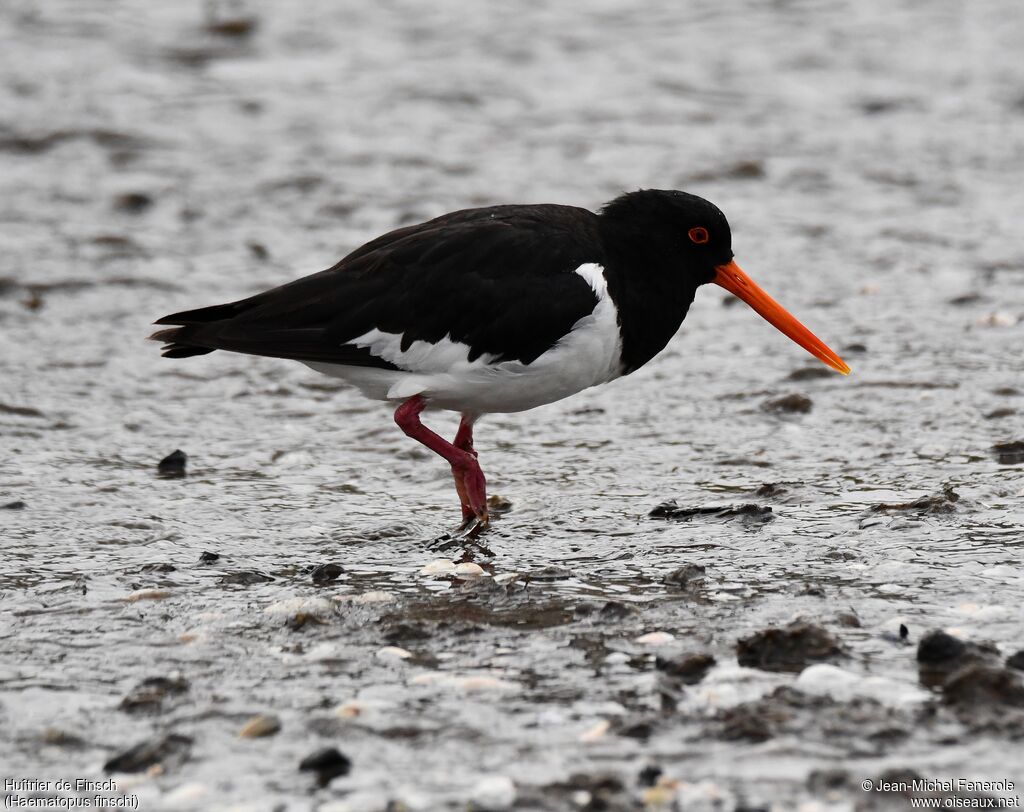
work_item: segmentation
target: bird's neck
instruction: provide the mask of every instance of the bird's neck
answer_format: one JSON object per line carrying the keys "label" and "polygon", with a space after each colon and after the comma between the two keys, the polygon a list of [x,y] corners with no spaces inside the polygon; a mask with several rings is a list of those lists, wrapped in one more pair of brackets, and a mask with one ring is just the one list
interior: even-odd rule
{"label": "bird's neck", "polygon": [[663,349],[678,330],[694,298],[695,288],[689,280],[693,277],[678,265],[678,260],[668,248],[651,242],[643,233],[625,228],[605,227],[602,235],[608,260],[606,271],[609,293],[617,308],[622,342],[623,375],[634,371],[650,360]]}

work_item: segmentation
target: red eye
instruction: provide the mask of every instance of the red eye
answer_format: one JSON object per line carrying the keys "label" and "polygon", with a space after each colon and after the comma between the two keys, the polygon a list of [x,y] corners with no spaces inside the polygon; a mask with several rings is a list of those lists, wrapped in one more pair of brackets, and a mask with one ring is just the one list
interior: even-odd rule
{"label": "red eye", "polygon": [[708,242],[709,238],[709,233],[704,227],[695,227],[688,230],[688,235],[692,242],[698,244],[703,244]]}

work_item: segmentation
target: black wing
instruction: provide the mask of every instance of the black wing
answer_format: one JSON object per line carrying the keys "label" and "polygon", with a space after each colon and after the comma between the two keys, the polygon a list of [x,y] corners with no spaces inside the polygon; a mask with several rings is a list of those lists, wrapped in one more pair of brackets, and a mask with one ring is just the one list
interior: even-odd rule
{"label": "black wing", "polygon": [[330,269],[237,302],[173,314],[156,322],[181,326],[157,332],[151,337],[165,342],[164,356],[185,357],[219,349],[283,358],[395,369],[394,365],[349,342],[373,329],[402,335],[403,350],[416,340],[435,342],[447,337],[470,346],[470,361],[486,352],[500,359],[531,363],[571,330],[576,322],[593,311],[598,298],[587,282],[573,271],[586,262],[603,263],[603,250],[595,228],[596,216],[582,208],[546,206],[506,206],[460,211],[385,234],[354,251]]}

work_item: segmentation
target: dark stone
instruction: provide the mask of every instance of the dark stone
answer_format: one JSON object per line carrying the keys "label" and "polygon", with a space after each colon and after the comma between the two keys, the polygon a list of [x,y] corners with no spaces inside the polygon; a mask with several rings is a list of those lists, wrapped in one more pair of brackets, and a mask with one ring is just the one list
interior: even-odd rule
{"label": "dark stone", "polygon": [[991,449],[994,453],[999,464],[1004,465],[1013,465],[1024,463],[1024,441],[1013,441],[994,444]]}
{"label": "dark stone", "polygon": [[909,796],[909,791],[895,788],[902,787],[911,787],[915,781],[922,781],[922,775],[913,769],[907,768],[891,768],[880,773],[874,782],[875,787],[884,785],[893,789],[877,790],[877,792],[881,792]]}
{"label": "dark stone", "polygon": [[953,662],[962,657],[966,649],[966,643],[941,630],[937,630],[929,633],[919,641],[917,656],[918,663],[932,665]]}
{"label": "dark stone", "polygon": [[984,415],[985,419],[1000,419],[1016,415],[1017,413],[1016,409],[1005,407],[996,409]]}
{"label": "dark stone", "polygon": [[119,195],[114,200],[114,208],[121,212],[131,214],[141,214],[152,206],[153,200],[151,196],[147,194],[138,192],[131,192]]}
{"label": "dark stone", "polygon": [[333,747],[326,747],[317,750],[304,758],[299,765],[299,770],[314,772],[320,787],[325,786],[336,777],[347,775],[351,768],[351,760]]}
{"label": "dark stone", "polygon": [[690,521],[695,518],[702,517],[720,521],[727,521],[738,519],[749,525],[760,526],[775,518],[771,508],[749,503],[732,506],[715,506],[688,508],[679,507],[673,499],[652,509],[648,515],[651,518],[675,521]]}
{"label": "dark stone", "polygon": [[919,679],[924,686],[932,687],[943,686],[951,675],[968,665],[998,666],[1000,662],[998,650],[991,644],[983,643],[965,642],[941,630],[935,630],[925,635],[918,644],[917,659],[919,670]]}
{"label": "dark stone", "polygon": [[[564,809],[579,809],[583,812],[616,812],[620,810],[635,809],[636,805],[631,792],[627,789],[619,776],[610,772],[593,774],[579,773],[573,774],[566,780],[541,787],[541,795],[537,802],[521,807],[531,809],[549,808]],[[591,797],[585,806],[579,806],[572,800],[572,796],[579,791],[584,791]],[[551,802],[557,799],[563,802],[552,807]]]}
{"label": "dark stone", "polygon": [[199,562],[203,564],[211,564],[216,562],[222,557],[218,553],[207,551],[200,553]]}
{"label": "dark stone", "polygon": [[186,476],[186,471],[187,455],[182,450],[178,449],[160,461],[157,466],[158,476],[169,479],[174,478],[182,478]]}
{"label": "dark stone", "polygon": [[20,500],[16,500],[5,504],[0,507],[0,509],[11,510],[22,510],[26,508],[26,503]]}
{"label": "dark stone", "polygon": [[788,380],[795,381],[801,381],[819,379],[832,378],[836,373],[824,366],[814,366],[797,369],[791,372],[787,377]]}
{"label": "dark stone", "polygon": [[276,580],[272,577],[259,572],[241,570],[234,572],[225,574],[219,579],[219,583],[223,585],[235,585],[246,586],[271,582]]}
{"label": "dark stone", "polygon": [[694,591],[702,589],[705,584],[705,577],[706,569],[703,565],[695,564],[687,564],[666,574],[662,579],[663,584],[685,591]]}
{"label": "dark stone", "polygon": [[210,20],[205,27],[210,33],[227,38],[245,38],[251,35],[258,28],[259,20],[255,17],[238,16],[226,18]]}
{"label": "dark stone", "polygon": [[1007,658],[1006,663],[1007,667],[1019,670],[1024,671],[1024,648]]}
{"label": "dark stone", "polygon": [[665,657],[657,656],[656,661],[656,668],[667,676],[689,685],[699,683],[716,663],[715,657],[706,653],[691,653],[675,657]]}
{"label": "dark stone", "polygon": [[164,700],[169,697],[181,695],[188,690],[189,684],[184,678],[152,677],[144,680],[132,689],[119,705],[120,709],[130,714],[140,714],[159,713],[163,708]]}
{"label": "dark stone", "polygon": [[951,514],[957,511],[956,504],[961,498],[950,485],[944,485],[942,493],[921,497],[908,503],[877,504],[872,506],[871,510],[876,513],[910,512],[927,515]]}
{"label": "dark stone", "polygon": [[391,643],[400,642],[418,641],[431,638],[431,633],[426,625],[417,624],[400,623],[386,630],[384,634],[384,639]]}
{"label": "dark stone", "polygon": [[637,780],[640,787],[653,787],[657,782],[663,773],[663,769],[659,766],[655,765],[647,765],[640,770]]}
{"label": "dark stone", "polygon": [[901,640],[907,640],[909,636],[909,630],[906,625],[901,623],[899,627],[899,636]]}
{"label": "dark stone", "polygon": [[765,498],[775,497],[786,493],[788,489],[780,483],[764,483],[754,491],[754,495]]}
{"label": "dark stone", "polygon": [[615,601],[607,601],[600,608],[598,614],[603,619],[622,619],[632,614],[634,610],[626,604]]}
{"label": "dark stone", "polygon": [[823,627],[803,621],[796,621],[784,628],[769,628],[741,639],[737,643],[737,658],[740,665],[774,672],[798,672],[813,662],[833,659],[844,655],[838,641]]}
{"label": "dark stone", "polygon": [[788,686],[782,686],[762,698],[722,710],[711,724],[711,731],[719,738],[760,742],[782,735],[799,737],[804,742],[819,741],[833,743],[838,740],[856,740],[863,743],[876,753],[882,753],[897,740],[907,738],[913,721],[900,711],[886,707],[872,699],[858,698],[845,702],[822,696],[812,696]]}
{"label": "dark stone", "polygon": [[767,400],[761,404],[761,409],[767,412],[776,413],[805,414],[810,412],[813,404],[810,398],[800,394],[790,394],[778,398]]}
{"label": "dark stone", "polygon": [[814,769],[808,775],[806,783],[808,789],[813,793],[822,793],[847,788],[850,784],[850,775],[846,770],[838,768],[829,768],[825,769]]}
{"label": "dark stone", "polygon": [[647,740],[652,734],[657,724],[657,720],[648,718],[626,721],[617,727],[616,731],[617,735],[640,740]]}
{"label": "dark stone", "polygon": [[148,572],[167,573],[176,571],[177,568],[172,564],[164,562],[155,562],[153,563],[148,563],[141,566],[138,571],[141,572]]}
{"label": "dark stone", "polygon": [[560,581],[569,579],[572,575],[571,571],[566,568],[551,565],[535,570],[531,570],[528,575],[530,581],[543,583]]}
{"label": "dark stone", "polygon": [[106,773],[117,772],[132,773],[143,772],[156,765],[160,765],[163,770],[179,766],[188,759],[193,741],[190,737],[178,734],[168,734],[136,745],[107,761],[103,768]]}
{"label": "dark stone", "polygon": [[867,99],[859,102],[859,107],[864,114],[871,116],[889,113],[902,108],[905,104],[904,100],[892,99]]}
{"label": "dark stone", "polygon": [[616,620],[624,618],[632,614],[634,610],[627,605],[616,601],[608,601],[601,604],[594,602],[585,602],[578,604],[574,607],[575,614],[581,616],[588,616],[596,614],[603,620]]}
{"label": "dark stone", "polygon": [[852,611],[840,612],[836,614],[835,619],[838,624],[850,628],[857,628],[861,627],[861,622],[856,613]]}
{"label": "dark stone", "polygon": [[11,405],[4,403],[0,403],[0,414],[9,414],[17,416],[34,417],[45,417],[42,412],[32,407],[18,406]]}
{"label": "dark stone", "polygon": [[314,584],[320,585],[329,583],[336,580],[344,571],[342,567],[335,563],[327,563],[316,567],[312,570],[311,577]]}
{"label": "dark stone", "polygon": [[1007,705],[1015,707],[1024,707],[1024,681],[1016,671],[1010,669],[979,664],[971,664],[953,673],[943,686],[943,699],[947,704],[964,705]]}

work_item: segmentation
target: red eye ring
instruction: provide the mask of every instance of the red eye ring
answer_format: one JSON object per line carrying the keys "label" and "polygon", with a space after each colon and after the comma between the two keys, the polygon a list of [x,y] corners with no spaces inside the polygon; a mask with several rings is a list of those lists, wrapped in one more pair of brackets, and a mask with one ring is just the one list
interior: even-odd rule
{"label": "red eye ring", "polygon": [[688,230],[688,235],[691,241],[696,244],[703,244],[708,242],[709,236],[707,229],[700,227],[695,227]]}

